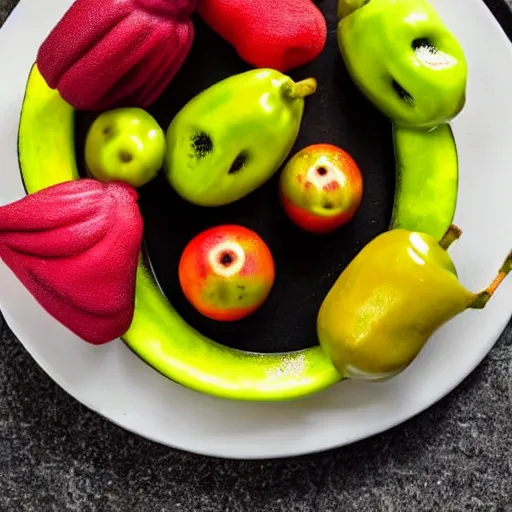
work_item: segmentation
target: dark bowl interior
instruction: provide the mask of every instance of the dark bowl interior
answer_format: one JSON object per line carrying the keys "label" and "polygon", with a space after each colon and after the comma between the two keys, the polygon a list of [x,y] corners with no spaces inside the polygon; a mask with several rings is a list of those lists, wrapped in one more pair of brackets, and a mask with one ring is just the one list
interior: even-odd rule
{"label": "dark bowl interior", "polygon": [[[296,80],[311,76],[317,79],[319,87],[315,95],[307,99],[305,114],[300,134],[291,154],[313,143],[330,143],[345,149],[353,156],[363,173],[365,190],[361,207],[356,216],[349,224],[326,236],[317,236],[301,231],[290,222],[282,210],[277,197],[278,173],[264,186],[238,202],[224,207],[204,208],[189,204],[175,194],[162,173],[151,183],[140,189],[140,206],[145,222],[145,244],[156,278],[167,297],[185,320],[204,334],[230,347],[256,352],[285,352],[316,346],[316,316],[323,299],[341,272],[365,244],[388,228],[392,209],[395,181],[395,167],[390,123],[364,98],[350,80],[338,51],[336,36],[336,1],[322,0],[317,3],[327,17],[329,34],[327,45],[322,55],[313,63],[287,73]],[[186,300],[179,285],[177,269],[181,253],[189,241],[202,230],[227,223],[242,225],[254,230],[265,240],[273,253],[276,265],[276,281],[270,297],[261,309],[247,319],[231,323],[215,322],[200,315]],[[165,93],[149,110],[165,131],[176,113],[194,96],[218,81],[251,68],[239,58],[235,50],[195,16],[196,36],[192,50],[184,65]],[[79,168],[84,172],[83,150],[86,133],[96,114],[81,112],[76,117],[76,145]]]}

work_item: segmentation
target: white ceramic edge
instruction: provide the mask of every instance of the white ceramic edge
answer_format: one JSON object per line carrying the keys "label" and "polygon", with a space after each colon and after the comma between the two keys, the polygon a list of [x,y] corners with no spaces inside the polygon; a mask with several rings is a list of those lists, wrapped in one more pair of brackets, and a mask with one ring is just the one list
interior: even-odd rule
{"label": "white ceramic edge", "polygon": [[[59,386],[84,405],[129,431],[157,442],[182,450],[216,457],[261,459],[302,455],[342,446],[383,432],[422,412],[450,392],[479,365],[501,334],[509,319],[512,288],[510,281],[505,283],[489,308],[483,313],[469,312],[449,324],[434,337],[410,368],[399,377],[377,387],[347,381],[310,398],[284,404],[253,404],[226,402],[192,392],[165,379],[137,358],[120,342],[115,342],[91,354],[89,348],[44,312],[4,265],[0,263],[0,304],[7,323],[37,363]],[[8,72],[0,76],[0,99],[10,90],[9,104],[0,103],[0,118],[4,124],[16,122],[30,63],[26,56],[35,54],[38,44],[72,0],[55,0],[43,6],[36,0],[22,0],[0,32],[0,58]],[[125,376],[128,387],[132,375],[137,374],[147,388],[155,392],[154,403],[163,404],[163,397],[173,396],[175,408],[185,403],[182,413],[185,417],[190,409],[200,413],[203,422],[214,418],[225,430],[218,430],[218,444],[197,437],[197,432],[181,440],[162,439],[163,430],[157,436],[144,421],[142,406],[135,417],[128,406],[123,407],[108,395],[108,380],[102,375],[110,373]],[[485,247],[493,247],[491,261],[478,262],[474,250],[482,245],[470,238],[463,238],[452,252],[462,279],[469,287],[481,287],[487,282],[512,243],[512,229],[503,227],[504,244],[490,239]],[[476,23],[488,35],[500,38],[501,51],[512,62],[512,48],[504,32],[481,0],[452,0],[448,8],[438,0],[432,2],[456,32],[462,32],[457,14],[465,10],[464,23]],[[71,362],[85,355],[102,371],[100,388],[95,390],[96,378],[73,381],[72,377],[55,372],[45,350],[38,343],[42,339]],[[469,360],[457,366],[456,359],[460,355],[453,340],[464,331],[468,334],[483,338]],[[421,394],[411,398],[412,385],[425,375],[432,378],[437,370],[442,373],[447,363],[452,369],[452,379],[439,383],[439,379],[434,378],[434,393],[420,387]],[[466,237],[476,232],[482,234],[489,230],[472,215],[458,210],[455,220],[464,228]],[[0,190],[0,203],[4,204],[24,195],[19,176],[18,183]],[[467,110],[453,125],[457,140],[470,141]],[[462,170],[461,193],[471,195],[479,186],[464,180],[464,168],[470,163],[462,152],[461,159]],[[30,18],[37,19],[38,27],[29,31],[17,30],[17,24],[24,24]],[[354,422],[349,428],[337,420],[327,426],[332,416],[348,415]],[[246,432],[263,417],[269,420],[261,425],[267,427],[269,431]],[[470,54],[479,43],[465,33],[464,41]],[[490,96],[491,110],[499,119],[503,109]],[[296,434],[302,438],[297,441],[289,431],[300,419],[305,421]],[[494,148],[510,161],[511,149],[500,146]],[[159,409],[157,413],[167,420],[182,420]],[[325,428],[312,435],[306,429],[310,419],[315,420],[308,427]],[[249,443],[257,441],[256,446],[235,444],[241,436]],[[470,83],[468,102],[471,111],[472,91],[478,84]],[[4,136],[15,151],[11,133],[5,130]],[[492,189],[494,199],[504,187],[497,186]],[[480,263],[486,270],[478,275],[475,271]],[[11,56],[6,53],[7,47],[19,50]],[[435,359],[442,344],[443,360]],[[237,431],[232,433],[229,428],[236,419]],[[226,411],[231,411],[231,420],[223,421]],[[284,434],[271,430],[284,426]],[[8,154],[3,164],[13,164]],[[23,305],[24,318],[16,304]],[[187,422],[187,429],[198,428]],[[500,201],[490,200],[489,207]],[[35,16],[39,6],[41,16]],[[465,252],[473,257],[461,257]],[[113,362],[113,367],[101,368]],[[387,400],[376,400],[378,395]]]}

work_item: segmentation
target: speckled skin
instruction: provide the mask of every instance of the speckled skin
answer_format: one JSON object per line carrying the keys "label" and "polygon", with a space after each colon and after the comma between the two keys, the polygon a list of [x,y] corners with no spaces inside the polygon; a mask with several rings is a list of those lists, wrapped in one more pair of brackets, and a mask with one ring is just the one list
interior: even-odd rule
{"label": "speckled skin", "polygon": [[301,228],[318,234],[331,232],[350,221],[356,213],[361,203],[364,188],[362,174],[357,164],[349,154],[339,147],[329,144],[315,144],[304,148],[289,159],[281,174],[279,182],[279,196],[283,207],[289,218]]}
{"label": "speckled skin", "polygon": [[[0,331],[0,508],[2,512],[258,512],[357,512],[362,511],[403,512],[507,512],[512,510],[512,324],[506,331],[484,362],[450,395],[414,419],[388,432],[345,448],[290,460],[268,461],[225,461],[188,454],[165,448],[127,433],[79,404],[45,375],[4,324]],[[502,0],[488,1],[508,21],[512,36],[512,18]],[[0,23],[16,4],[16,0],[0,0]]]}
{"label": "speckled skin", "polygon": [[[182,289],[188,300],[204,315],[218,321],[234,321],[247,317],[258,309],[264,303],[272,289],[275,278],[275,264],[269,248],[257,233],[243,226],[233,225],[224,225],[211,228],[201,233],[189,242],[182,255],[179,266],[179,278]],[[223,265],[222,260],[226,256],[230,259]]]}
{"label": "speckled skin", "polygon": [[138,195],[132,187],[120,182],[106,184],[90,179],[61,183],[26,196],[14,202],[0,207],[0,259],[11,269],[39,303],[55,318],[84,340],[97,345],[109,342],[123,335],[132,323],[134,308],[136,270],[140,252],[143,230],[143,220],[137,204]]}
{"label": "speckled skin", "polygon": [[85,0],[77,0],[54,28],[40,47],[37,57],[38,68],[50,87],[57,88],[64,99],[78,110],[105,110],[119,106],[132,106],[146,108],[158,98],[180,68],[190,50],[194,36],[194,27],[189,17],[196,7],[196,0]]}
{"label": "speckled skin", "polygon": [[312,0],[277,1],[273,0],[198,0],[198,12],[205,22],[222,37],[232,44],[243,59],[254,67],[275,69],[284,72],[296,68],[314,60],[323,50],[326,44],[327,28],[324,17]]}

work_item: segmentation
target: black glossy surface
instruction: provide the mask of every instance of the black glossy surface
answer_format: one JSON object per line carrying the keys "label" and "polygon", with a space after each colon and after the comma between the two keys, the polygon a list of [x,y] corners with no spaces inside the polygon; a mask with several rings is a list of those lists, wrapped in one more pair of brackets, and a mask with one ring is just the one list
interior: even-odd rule
{"label": "black glossy surface", "polygon": [[[278,352],[305,348],[316,344],[316,316],[323,299],[342,270],[365,244],[389,226],[394,190],[394,159],[390,124],[360,94],[351,81],[342,63],[336,40],[336,2],[324,0],[318,3],[329,21],[329,36],[327,48],[316,61],[289,74],[297,80],[312,76],[318,80],[319,90],[308,99],[301,131],[291,155],[310,144],[329,143],[337,145],[349,152],[360,166],[364,178],[365,190],[361,208],[353,221],[331,235],[319,237],[299,230],[286,218],[277,198],[278,173],[265,186],[236,203],[221,208],[207,208],[191,205],[176,195],[168,184],[163,173],[152,183],[140,191],[140,205],[145,221],[145,240],[155,273],[166,295],[182,316],[192,325],[208,336],[229,346],[249,351]],[[202,230],[227,223],[240,224],[256,231],[270,247],[276,263],[276,281],[270,297],[260,310],[250,317],[236,323],[221,323],[207,319],[194,310],[184,297],[179,285],[177,272],[180,256],[187,243]],[[250,69],[237,55],[234,49],[196,18],[196,37],[192,51],[184,65],[160,100],[150,110],[165,131],[174,115],[195,95],[222,79]],[[78,115],[77,150],[83,148],[85,134],[93,116]]]}

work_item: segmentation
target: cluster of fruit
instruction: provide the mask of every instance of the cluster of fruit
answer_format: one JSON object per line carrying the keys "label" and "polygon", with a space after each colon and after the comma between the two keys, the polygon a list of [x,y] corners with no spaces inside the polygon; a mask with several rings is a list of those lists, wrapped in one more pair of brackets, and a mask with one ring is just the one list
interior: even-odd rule
{"label": "cluster of fruit", "polygon": [[[76,0],[39,48],[37,66],[46,83],[75,109],[98,111],[126,105],[143,109],[155,102],[189,55],[194,38],[194,13],[235,48],[241,58],[256,69],[223,80],[192,99],[177,115],[167,131],[167,149],[163,148],[164,135],[147,113],[137,113],[150,128],[152,153],[145,165],[133,142],[115,155],[124,164],[121,176],[104,161],[99,144],[105,144],[105,152],[116,150],[111,133],[92,135],[88,151],[91,173],[101,180],[118,177],[137,187],[148,181],[163,163],[171,186],[186,200],[205,206],[220,206],[240,199],[270,179],[288,157],[300,129],[305,98],[316,91],[316,81],[312,78],[296,83],[283,73],[315,60],[325,48],[328,33],[324,15],[312,1],[278,2],[271,0],[127,0],[102,2],[101,11],[94,15],[97,0]],[[452,220],[457,196],[457,161],[454,139],[447,123],[464,107],[467,69],[462,48],[427,0],[400,1],[382,0],[339,0],[337,37],[340,53],[354,82],[369,100],[393,122],[397,164],[397,191],[391,227],[405,227],[441,237]],[[358,209],[362,194],[362,177],[354,161],[340,149],[320,145],[306,149],[291,159],[281,175],[279,197],[288,216],[303,229],[324,234],[349,221]],[[139,130],[128,119],[133,110],[105,114],[99,122],[128,123],[121,131]],[[432,199],[434,189],[438,200],[434,207]],[[243,97],[246,103],[242,109],[238,99]],[[218,124],[215,119],[229,120]]]}
{"label": "cluster of fruit", "polygon": [[[152,180],[163,166],[171,184],[184,199],[203,206],[222,206],[241,199],[269,180],[283,163],[295,141],[302,116],[304,95],[314,91],[315,83],[311,80],[295,83],[277,71],[255,70],[224,80],[190,101],[173,120],[166,135],[152,116],[141,108],[127,108],[108,111],[98,116],[90,128],[85,141],[85,158],[87,170],[94,178],[104,182],[122,181],[139,188]],[[269,296],[274,280],[274,262],[268,247],[258,234],[241,226],[219,226],[197,236],[184,251],[179,270],[180,282],[186,297],[203,314],[216,320],[238,320],[257,310]],[[357,211],[362,200],[363,177],[355,161],[343,149],[327,144],[317,144],[303,149],[290,159],[282,172],[277,194],[287,215],[300,227],[314,233],[328,233],[351,220]],[[242,92],[247,102],[247,111],[235,114],[233,103]],[[228,122],[211,124],[210,119],[223,118],[231,110]],[[229,98],[220,103],[219,97]]]}
{"label": "cluster of fruit", "polygon": [[[196,96],[179,111],[165,134],[153,118],[141,108],[118,109],[103,113],[92,126],[86,141],[86,164],[91,175],[103,181],[122,180],[136,187],[146,184],[163,166],[170,185],[186,200],[201,206],[222,206],[241,199],[268,181],[286,161],[300,131],[306,98],[317,91],[313,77],[296,83],[282,72],[314,59],[324,48],[326,37],[325,21],[318,8],[308,0],[302,1],[282,12],[272,37],[261,17],[276,10],[276,4],[256,7],[237,0],[204,0],[197,4],[198,12],[207,23],[233,45],[245,60],[258,68],[223,80]],[[386,0],[368,3],[362,0],[339,1],[340,26],[338,36],[340,51],[354,80],[361,90],[396,124],[397,153],[402,167],[415,167],[414,180],[399,179],[393,225],[441,236],[446,229],[446,218],[454,211],[456,195],[451,132],[438,127],[459,113],[464,104],[466,71],[462,50],[427,1],[391,4]],[[274,266],[269,249],[257,234],[238,226],[220,227],[198,236],[183,253],[179,274],[183,292],[195,308],[208,317],[220,320],[237,320],[257,310],[268,297],[274,281]],[[323,143],[299,151],[285,166],[279,182],[279,197],[287,216],[301,228],[316,233],[328,233],[352,219],[362,201],[363,177],[355,161],[344,150]],[[59,75],[54,49],[61,44],[66,24],[83,17],[86,1],[78,0],[45,42],[39,53],[38,67],[49,84],[57,87],[64,98],[77,107],[85,106],[77,100],[92,96],[75,74],[76,66]],[[436,69],[430,78],[418,81],[416,68],[397,59],[403,44],[378,33],[378,38],[370,35],[371,26],[395,26],[397,35],[408,29],[411,11],[416,14],[414,28],[417,33],[409,50],[429,70]],[[143,0],[129,12],[138,19],[164,14],[174,22],[165,26],[177,32],[194,8],[193,2],[152,2]],[[433,207],[419,197],[417,179],[421,169],[417,162],[427,162],[427,173],[437,188],[445,181],[448,216],[442,207],[431,216]],[[434,136],[421,133],[419,146],[428,147],[427,153],[442,153],[445,161],[436,171],[432,159],[418,158],[417,129],[437,129]],[[103,77],[94,81],[105,86],[100,100],[87,103],[88,108],[105,108],[107,97],[112,105],[113,86]],[[143,105],[139,87],[130,89],[115,93],[116,101],[125,100]],[[447,35],[435,41],[421,36],[425,29],[422,21],[436,26]],[[190,19],[186,22],[189,36],[182,45],[187,54],[193,31]],[[154,100],[159,90],[145,91]],[[88,55],[78,62],[88,68]],[[373,66],[376,54],[381,55],[379,66]],[[419,222],[410,210],[421,211]],[[392,53],[396,58],[386,59],[385,51]],[[257,262],[248,271],[248,260]],[[405,162],[412,149],[412,163]],[[438,134],[442,142],[431,144]],[[245,31],[233,30],[243,24]],[[116,84],[125,83],[116,76]],[[259,247],[249,253],[247,247]],[[241,109],[240,97],[246,101]],[[135,97],[127,92],[137,90]]]}
{"label": "cluster of fruit", "polygon": [[[436,329],[467,308],[483,308],[512,267],[512,256],[508,256],[491,286],[479,293],[471,293],[460,284],[447,249],[461,234],[452,224],[457,196],[458,165],[455,142],[448,123],[464,107],[467,69],[462,49],[427,0],[339,0],[339,51],[355,84],[392,122],[397,161],[397,187],[391,229],[370,242],[344,270],[324,300],[318,315],[317,330],[321,349],[312,348],[297,354],[249,356],[218,346],[189,327],[166,301],[138,258],[143,225],[133,188],[149,182],[163,166],[170,185],[186,200],[201,206],[220,206],[239,200],[268,181],[287,160],[300,129],[306,98],[317,90],[314,78],[295,82],[283,71],[316,58],[326,41],[325,22],[311,0],[290,2],[235,0],[199,0],[197,7],[204,20],[235,46],[241,56],[258,68],[221,81],[189,101],[174,118],[165,134],[144,108],[158,97],[188,54],[194,31],[189,16],[196,7],[195,0],[105,0],[97,10],[97,0],[77,0],[42,46],[27,89],[20,129],[20,164],[31,195],[3,209],[0,226],[0,255],[47,309],[90,342],[106,342],[119,332],[133,349],[163,373],[195,389],[226,397],[278,399],[302,396],[338,381],[339,376],[380,380],[406,368]],[[220,226],[201,234],[189,243],[182,256],[178,275],[185,294],[201,313],[219,320],[233,320],[251,314],[269,295],[274,278],[273,256],[259,236],[238,226]],[[286,214],[303,229],[325,234],[353,218],[364,191],[361,174],[355,162],[342,150],[326,144],[304,148],[285,164],[277,191]],[[130,103],[100,114],[87,135],[85,153],[88,172],[102,182],[77,178],[75,156],[70,143],[72,108],[103,111],[121,103]],[[38,128],[45,113],[54,117],[60,111],[66,121],[51,136],[56,166],[37,161],[45,144]],[[123,275],[106,262],[121,231],[128,233],[116,264]],[[70,263],[62,272],[50,272],[45,260],[57,257]],[[62,303],[81,311],[70,320],[62,315]],[[68,103],[64,105],[47,90],[54,87]],[[80,284],[80,293],[70,288],[69,274]],[[102,304],[96,305],[94,290],[102,289]]]}
{"label": "cluster of fruit", "polygon": [[50,87],[58,90],[64,100],[78,110],[102,111],[120,104],[146,108],[160,96],[181,67],[190,52],[196,31],[191,16],[195,12],[215,31],[233,46],[246,62],[257,68],[269,68],[284,72],[310,62],[322,52],[326,43],[327,31],[326,20],[312,0],[298,0],[283,2],[266,0],[76,0],[46,39],[39,50],[37,60],[41,73]]}

